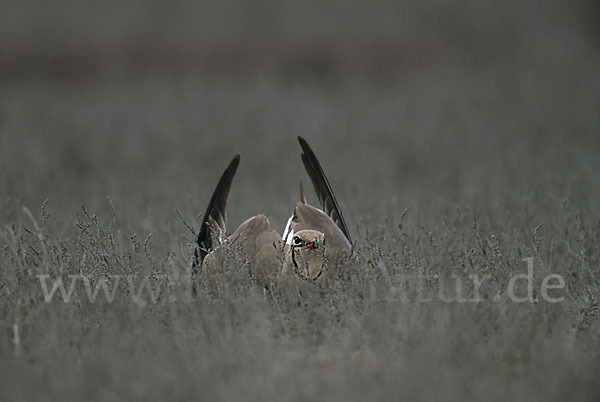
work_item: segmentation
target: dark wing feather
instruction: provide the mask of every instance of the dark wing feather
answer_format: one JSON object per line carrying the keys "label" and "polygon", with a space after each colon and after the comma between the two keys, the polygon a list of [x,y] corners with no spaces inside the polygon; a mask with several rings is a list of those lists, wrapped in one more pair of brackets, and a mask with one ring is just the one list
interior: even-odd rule
{"label": "dark wing feather", "polygon": [[195,251],[194,267],[201,265],[205,257],[216,245],[216,239],[213,239],[213,233],[218,230],[225,234],[226,228],[226,205],[232,182],[238,167],[240,160],[240,156],[238,153],[233,159],[221,177],[213,193],[203,218],[201,227],[197,242],[198,246]]}
{"label": "dark wing feather", "polygon": [[306,141],[298,135],[298,139],[303,151],[301,157],[306,170],[313,184],[314,188],[323,210],[335,223],[338,226],[350,243],[352,243],[350,235],[342,214],[341,210],[323,170],[316,156]]}

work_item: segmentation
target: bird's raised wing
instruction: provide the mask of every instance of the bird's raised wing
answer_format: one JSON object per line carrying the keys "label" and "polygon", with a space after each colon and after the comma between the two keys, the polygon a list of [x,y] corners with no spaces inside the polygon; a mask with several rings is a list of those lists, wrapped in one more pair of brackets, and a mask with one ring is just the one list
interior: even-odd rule
{"label": "bird's raised wing", "polygon": [[232,160],[222,175],[213,193],[203,218],[199,235],[197,241],[198,246],[195,251],[193,267],[199,267],[207,254],[215,248],[223,237],[226,232],[226,205],[232,182],[240,162],[240,156],[238,153]]}
{"label": "bird's raised wing", "polygon": [[350,235],[342,214],[341,210],[323,170],[316,156],[304,138],[298,136],[298,140],[303,152],[301,156],[305,168],[313,184],[314,188],[323,210],[334,222],[339,228],[350,243],[352,243]]}

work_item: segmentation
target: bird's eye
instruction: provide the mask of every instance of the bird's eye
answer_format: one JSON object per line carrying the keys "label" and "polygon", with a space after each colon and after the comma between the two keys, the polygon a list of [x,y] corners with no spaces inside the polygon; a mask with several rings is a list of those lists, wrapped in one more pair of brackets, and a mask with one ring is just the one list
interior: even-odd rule
{"label": "bird's eye", "polygon": [[294,245],[297,245],[298,246],[302,244],[302,240],[298,237],[300,236],[295,236],[293,240],[294,241]]}

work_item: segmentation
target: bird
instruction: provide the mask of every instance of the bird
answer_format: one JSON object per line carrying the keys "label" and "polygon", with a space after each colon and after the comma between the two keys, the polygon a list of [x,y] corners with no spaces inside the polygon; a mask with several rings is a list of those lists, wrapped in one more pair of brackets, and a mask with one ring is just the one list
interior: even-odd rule
{"label": "bird", "polygon": [[202,220],[200,231],[197,238],[192,267],[192,289],[194,294],[198,293],[198,277],[202,272],[206,289],[213,294],[218,294],[218,276],[225,259],[230,254],[241,255],[251,268],[251,273],[257,283],[267,289],[273,286],[289,286],[296,281],[307,282],[323,287],[331,280],[330,273],[334,263],[350,257],[353,252],[352,240],[341,210],[321,165],[312,149],[303,137],[297,136],[302,151],[301,159],[319,201],[320,209],[307,203],[302,183],[300,179],[300,199],[294,207],[293,212],[288,220],[282,235],[273,229],[267,216],[263,214],[256,215],[243,222],[231,235],[227,236],[227,223],[226,206],[231,187],[241,159],[239,154],[235,155],[221,176],[210,199]]}

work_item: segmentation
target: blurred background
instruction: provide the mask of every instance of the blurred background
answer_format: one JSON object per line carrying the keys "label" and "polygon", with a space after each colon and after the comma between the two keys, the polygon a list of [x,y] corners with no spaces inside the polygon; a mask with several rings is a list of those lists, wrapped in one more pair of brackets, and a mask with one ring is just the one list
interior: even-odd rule
{"label": "blurred background", "polygon": [[78,85],[106,80],[140,80],[152,75],[174,78],[187,76],[228,78],[243,81],[269,76],[290,84],[305,79],[323,85],[359,77],[380,85],[404,81],[417,72],[445,70],[493,70],[510,65],[516,70],[527,65],[541,67],[549,62],[566,64],[570,58],[597,49],[599,35],[597,2],[589,0],[571,2],[561,1],[461,1],[345,1],[337,0],[297,2],[293,1],[155,1],[55,1],[27,0],[20,2],[3,2],[1,19],[2,49],[2,79],[4,83],[16,84],[34,81],[57,85]]}
{"label": "blurred background", "polygon": [[[3,1],[0,6],[0,155],[3,218],[8,219],[24,204],[36,209],[47,197],[58,216],[71,216],[81,204],[104,209],[108,195],[128,213],[157,218],[165,211],[164,221],[144,228],[167,225],[177,207],[192,216],[200,214],[220,173],[234,153],[242,153],[242,166],[232,194],[234,225],[252,213],[266,211],[283,224],[296,197],[297,180],[303,173],[295,136],[304,135],[316,150],[348,215],[360,216],[412,205],[439,216],[439,199],[458,203],[483,193],[482,206],[506,192],[528,192],[550,178],[557,197],[570,193],[583,203],[598,189],[600,84],[600,8],[596,1],[523,0],[507,1],[269,1],[155,1],[28,0],[16,2]],[[379,199],[351,195],[380,193]]]}

